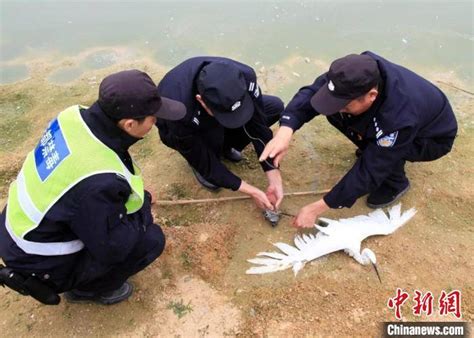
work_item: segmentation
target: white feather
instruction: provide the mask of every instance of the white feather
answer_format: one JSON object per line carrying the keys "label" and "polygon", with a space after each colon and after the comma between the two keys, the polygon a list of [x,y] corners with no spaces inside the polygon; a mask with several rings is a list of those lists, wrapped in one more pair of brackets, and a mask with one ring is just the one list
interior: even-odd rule
{"label": "white feather", "polygon": [[335,220],[319,218],[328,224],[326,227],[314,225],[319,231],[315,236],[312,234],[305,234],[295,237],[294,242],[296,247],[280,242],[273,244],[283,253],[275,252],[261,252],[256,256],[264,256],[268,258],[256,258],[248,260],[251,263],[259,265],[246,271],[247,274],[260,274],[273,272],[292,268],[295,275],[304,267],[305,263],[336,251],[344,250],[357,261],[362,264],[366,264],[371,260],[375,260],[375,257],[369,257],[360,253],[360,249],[361,243],[365,238],[376,235],[387,235],[392,233],[407,222],[416,214],[416,210],[413,208],[401,213],[401,205],[399,204],[390,208],[387,215],[382,209],[378,209],[366,215],[361,215],[350,218]]}
{"label": "white feather", "polygon": [[308,235],[304,234],[303,233],[302,237],[305,242],[306,243],[310,243],[311,241],[311,239]]}
{"label": "white feather", "polygon": [[287,258],[287,256],[281,253],[273,252],[261,252],[256,255],[258,256],[262,256],[269,257],[277,259],[283,259]]}
{"label": "white feather", "polygon": [[293,255],[297,255],[301,252],[298,249],[292,246],[285,243],[278,242],[278,243],[273,244],[284,253],[288,255],[288,256]]}
{"label": "white feather", "polygon": [[278,271],[285,270],[293,266],[290,264],[285,264],[287,265],[282,265],[277,267],[271,266],[264,266],[252,267],[246,271],[246,274],[261,274],[273,272]]}
{"label": "white feather", "polygon": [[300,261],[299,262],[295,262],[292,267],[295,277],[299,271],[304,267],[305,263]]}
{"label": "white feather", "polygon": [[308,245],[306,242],[305,243],[301,237],[302,236],[295,236],[294,242],[296,247],[300,250],[304,250]]}
{"label": "white feather", "polygon": [[279,262],[281,261],[270,258],[255,258],[251,259],[246,260],[250,263],[258,265],[276,265],[281,263]]}

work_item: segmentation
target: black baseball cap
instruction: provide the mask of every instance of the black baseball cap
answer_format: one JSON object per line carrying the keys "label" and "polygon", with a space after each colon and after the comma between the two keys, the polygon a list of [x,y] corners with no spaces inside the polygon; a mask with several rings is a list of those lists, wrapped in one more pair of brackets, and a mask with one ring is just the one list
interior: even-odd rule
{"label": "black baseball cap", "polygon": [[197,83],[197,88],[199,93],[212,112],[217,121],[226,128],[239,128],[246,124],[251,118],[254,112],[254,103],[247,91],[247,84],[245,80],[244,75],[237,67],[229,63],[219,62],[212,62],[203,67],[198,76]]}
{"label": "black baseball cap", "polygon": [[328,82],[316,92],[311,99],[311,105],[317,112],[323,115],[331,115],[336,113],[346,106],[349,102],[365,94],[378,84],[380,80],[380,72],[376,60],[367,55],[350,54],[342,58],[335,60],[331,65],[327,75]]}
{"label": "black baseball cap", "polygon": [[159,118],[170,120],[178,120],[184,117],[186,113],[186,109],[183,103],[163,97],[159,95],[155,84],[147,73],[137,70],[127,70],[112,74],[104,78],[100,85],[98,103],[102,110],[110,117],[117,120],[125,118],[140,118],[153,115]]}

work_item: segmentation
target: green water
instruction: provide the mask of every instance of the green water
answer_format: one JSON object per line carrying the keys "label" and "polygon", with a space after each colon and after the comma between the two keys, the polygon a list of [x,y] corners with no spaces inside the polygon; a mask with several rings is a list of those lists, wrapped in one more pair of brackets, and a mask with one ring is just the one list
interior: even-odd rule
{"label": "green water", "polygon": [[84,59],[79,65],[75,66],[74,65],[60,68],[52,72],[48,78],[49,81],[60,84],[70,82],[76,79],[89,70],[99,69],[107,67],[113,65],[117,62],[118,57],[116,52],[105,50],[93,52],[86,57]]}
{"label": "green water", "polygon": [[19,81],[27,79],[29,73],[28,69],[26,65],[21,64],[19,65],[9,65],[1,66],[0,69],[0,83],[7,83]]}
{"label": "green water", "polygon": [[250,64],[277,64],[295,55],[328,61],[349,53],[371,50],[396,62],[409,65],[421,65],[442,71],[451,71],[469,84],[474,83],[474,48],[473,1],[347,1],[133,1],[1,1],[0,83],[10,83],[25,78],[24,70],[5,72],[6,67],[22,67],[29,59],[50,54],[70,57],[93,48],[105,48],[104,53],[90,56],[79,65],[52,73],[49,80],[60,82],[71,81],[89,69],[106,67],[117,62],[117,56],[106,48],[123,48],[151,56],[156,62],[170,67],[191,56],[212,54],[232,57]]}

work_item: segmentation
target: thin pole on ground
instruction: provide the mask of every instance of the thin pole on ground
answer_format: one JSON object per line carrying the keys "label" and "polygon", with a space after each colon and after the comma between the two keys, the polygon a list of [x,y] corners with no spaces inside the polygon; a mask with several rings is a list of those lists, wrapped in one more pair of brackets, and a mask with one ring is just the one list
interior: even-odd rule
{"label": "thin pole on ground", "polygon": [[436,82],[447,86],[455,89],[466,93],[472,95],[474,95],[474,93],[465,89],[458,87],[452,84],[447,82],[437,80]]}
{"label": "thin pole on ground", "polygon": [[[244,196],[237,196],[216,198],[200,199],[178,200],[159,200],[155,201],[155,205],[163,206],[170,205],[182,205],[191,204],[208,203],[212,203],[232,201],[251,199],[251,196],[246,195]],[[308,191],[296,192],[284,193],[284,196],[296,196],[313,195],[322,194],[326,193],[330,191],[330,189],[324,189],[326,190]]]}

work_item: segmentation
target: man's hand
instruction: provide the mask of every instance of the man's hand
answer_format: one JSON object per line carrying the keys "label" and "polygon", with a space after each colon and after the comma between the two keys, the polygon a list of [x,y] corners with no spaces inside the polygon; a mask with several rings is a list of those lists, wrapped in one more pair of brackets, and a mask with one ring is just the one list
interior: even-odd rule
{"label": "man's hand", "polygon": [[281,174],[278,169],[274,169],[266,172],[269,184],[266,193],[266,195],[274,207],[274,210],[278,210],[283,198],[283,188]]}
{"label": "man's hand", "polygon": [[307,228],[314,227],[315,222],[318,217],[323,213],[329,209],[329,207],[322,198],[316,202],[309,204],[302,208],[300,210],[293,221],[292,226],[299,228]]}
{"label": "man's hand", "polygon": [[260,209],[265,210],[265,209],[274,210],[274,207],[270,201],[265,193],[259,189],[251,185],[250,185],[244,181],[242,181],[239,191],[251,196],[254,200],[255,203]]}
{"label": "man's hand", "polygon": [[279,128],[277,133],[274,137],[266,146],[259,159],[260,163],[268,158],[273,158],[273,163],[275,167],[279,167],[280,162],[284,157],[288,151],[289,146],[293,132],[291,128],[284,126]]}

